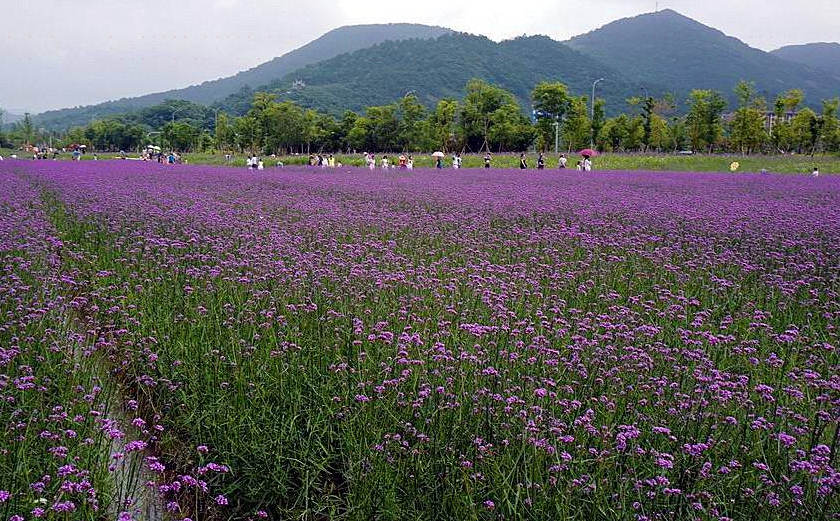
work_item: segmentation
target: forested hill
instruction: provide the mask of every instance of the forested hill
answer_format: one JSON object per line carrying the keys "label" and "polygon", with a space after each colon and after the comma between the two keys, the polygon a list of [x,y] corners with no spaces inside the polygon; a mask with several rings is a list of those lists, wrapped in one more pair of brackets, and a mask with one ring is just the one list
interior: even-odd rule
{"label": "forested hill", "polygon": [[415,24],[379,24],[350,26],[336,29],[305,45],[284,55],[232,76],[204,82],[199,85],[136,97],[117,100],[89,106],[63,109],[41,113],[35,117],[36,123],[43,128],[57,129],[86,124],[90,121],[159,104],[168,99],[183,100],[208,105],[238,91],[263,85],[284,76],[301,67],[329,59],[343,53],[365,48],[389,40],[434,38],[451,31],[445,28]]}
{"label": "forested hill", "polygon": [[840,43],[833,42],[829,43],[813,43],[801,45],[793,45],[780,48],[770,53],[776,56],[791,61],[806,65],[816,69],[820,69],[833,75],[840,81]]}
{"label": "forested hill", "polygon": [[[289,99],[306,106],[337,114],[349,109],[359,111],[368,106],[388,104],[412,90],[424,104],[430,107],[442,98],[461,98],[465,84],[472,78],[480,78],[514,93],[526,111],[530,106],[530,93],[539,81],[562,81],[577,95],[590,95],[593,80],[604,77],[610,79],[599,85],[597,95],[608,100],[607,111],[613,113],[627,109],[626,99],[639,94],[638,86],[622,77],[618,71],[598,63],[564,45],[545,36],[523,37],[497,43],[485,37],[453,32],[433,40],[390,41],[302,68],[284,78],[257,89],[276,93],[280,99]],[[240,114],[247,110],[251,93],[245,92],[228,98],[219,104],[222,109]],[[307,86],[297,89],[292,87],[293,80],[303,80]],[[660,90],[651,85],[651,94],[661,94]]]}
{"label": "forested hill", "polygon": [[817,106],[821,100],[840,96],[840,80],[832,74],[814,69],[748,46],[739,40],[670,10],[666,10],[616,21],[594,31],[574,38],[567,43],[572,47],[618,70],[642,84],[654,83],[663,86],[676,94],[678,100],[684,100],[692,89],[714,89],[724,94],[732,102],[736,101],[732,90],[739,80],[755,81],[757,93],[771,100],[778,94],[792,88],[802,88],[806,95],[806,103]]}

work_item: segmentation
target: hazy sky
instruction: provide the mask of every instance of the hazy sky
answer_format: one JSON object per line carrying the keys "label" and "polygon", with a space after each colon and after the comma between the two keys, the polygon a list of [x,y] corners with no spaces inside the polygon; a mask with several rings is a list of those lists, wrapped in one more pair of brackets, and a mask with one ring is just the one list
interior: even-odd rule
{"label": "hazy sky", "polygon": [[[82,105],[185,86],[237,73],[291,50],[338,26],[362,23],[413,22],[446,26],[452,29],[480,34],[499,40],[524,34],[545,34],[561,41],[619,18],[656,10],[657,0],[415,0],[408,2],[390,0],[25,0],[2,0],[7,3],[0,28],[0,106],[13,112],[25,109],[36,112],[54,108]],[[787,44],[840,40],[840,0],[660,0],[659,8],[671,8],[767,51]]]}

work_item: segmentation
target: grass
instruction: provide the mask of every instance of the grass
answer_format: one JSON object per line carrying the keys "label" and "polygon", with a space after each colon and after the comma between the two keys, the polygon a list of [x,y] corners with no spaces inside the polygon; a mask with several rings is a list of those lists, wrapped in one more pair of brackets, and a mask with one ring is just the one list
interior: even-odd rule
{"label": "grass", "polygon": [[[810,174],[815,166],[824,174],[840,174],[840,156],[836,155],[751,155],[723,154],[690,156],[665,154],[604,154],[594,159],[594,165],[597,170],[634,170],[657,171],[712,172],[730,172],[730,165],[734,162],[740,163],[740,172],[758,172],[765,168],[768,172]],[[234,155],[233,162],[227,163],[222,153],[187,153],[182,156],[191,164],[245,166],[246,157],[241,154]],[[263,157],[266,168],[274,167],[280,161],[287,166],[308,164],[308,155],[297,156]],[[519,168],[519,154],[493,154],[492,167],[497,168]],[[484,168],[483,154],[464,154],[463,159],[463,168]],[[335,159],[345,165],[364,166],[364,161],[360,154],[354,155],[337,154]],[[427,153],[413,154],[417,168],[434,168],[434,159]],[[547,169],[556,169],[558,165],[557,155],[547,153]],[[528,156],[529,168],[536,168],[536,155],[531,152]],[[97,155],[102,159],[117,159],[119,154],[103,153]],[[573,169],[578,158],[571,154],[568,167]],[[451,168],[451,157],[447,157],[443,168]],[[0,149],[0,154],[7,158],[12,151]],[[400,154],[388,154],[393,162]],[[92,160],[92,154],[85,154],[83,160]],[[63,154],[61,159],[70,159],[69,154]],[[377,154],[377,159],[381,158],[383,154]]]}

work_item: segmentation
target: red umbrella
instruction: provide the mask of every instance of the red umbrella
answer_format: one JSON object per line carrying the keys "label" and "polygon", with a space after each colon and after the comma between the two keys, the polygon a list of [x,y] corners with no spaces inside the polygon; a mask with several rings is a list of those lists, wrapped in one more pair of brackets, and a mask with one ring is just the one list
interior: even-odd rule
{"label": "red umbrella", "polygon": [[580,152],[581,157],[582,156],[587,157],[594,157],[598,155],[598,152],[594,150],[590,149],[585,149]]}

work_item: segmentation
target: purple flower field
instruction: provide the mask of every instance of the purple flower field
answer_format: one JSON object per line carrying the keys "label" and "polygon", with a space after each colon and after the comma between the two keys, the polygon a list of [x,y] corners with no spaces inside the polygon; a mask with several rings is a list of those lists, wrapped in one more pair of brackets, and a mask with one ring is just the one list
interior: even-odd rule
{"label": "purple flower field", "polygon": [[382,519],[498,519],[737,520],[839,519],[840,329],[840,177],[814,178],[776,175],[484,170],[384,172],[284,168],[264,171],[127,162],[5,162],[0,173],[0,519]]}

